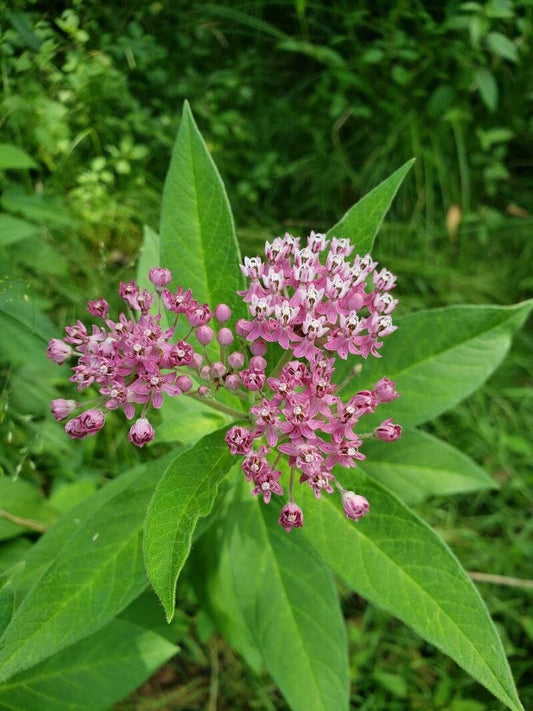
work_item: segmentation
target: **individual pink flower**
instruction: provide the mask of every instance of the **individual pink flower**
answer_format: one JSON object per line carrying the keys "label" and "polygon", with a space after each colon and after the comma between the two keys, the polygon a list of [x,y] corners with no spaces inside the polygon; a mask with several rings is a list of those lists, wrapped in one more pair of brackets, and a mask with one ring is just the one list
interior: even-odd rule
{"label": "individual pink flower", "polygon": [[246,454],[251,450],[253,442],[253,436],[251,432],[243,427],[235,426],[230,428],[226,434],[225,440],[230,450],[231,454],[237,454],[239,455]]}
{"label": "individual pink flower", "polygon": [[303,513],[300,507],[292,502],[287,504],[282,508],[279,519],[279,524],[284,527],[287,532],[289,532],[294,528],[303,527],[304,522],[303,517]]}
{"label": "individual pink flower", "polygon": [[267,504],[270,502],[272,493],[279,495],[283,495],[283,489],[279,482],[279,478],[281,477],[281,471],[275,471],[268,466],[262,469],[254,478],[255,487],[251,492],[253,496],[262,495],[264,503]]}
{"label": "individual pink flower", "polygon": [[358,495],[351,491],[343,491],[342,496],[343,510],[347,517],[357,522],[360,518],[368,513],[370,507],[366,498],[362,496]]}
{"label": "individual pink flower", "polygon": [[385,442],[392,442],[400,438],[402,431],[402,427],[398,424],[393,424],[393,418],[389,418],[381,423],[374,431],[374,436],[379,439]]}
{"label": "individual pink flower", "polygon": [[88,301],[88,306],[87,311],[93,316],[103,318],[107,318],[109,310],[109,304],[103,297],[92,301]]}
{"label": "individual pink flower", "polygon": [[129,441],[135,445],[141,448],[154,439],[155,431],[148,419],[143,417],[138,419],[131,427],[128,434]]}

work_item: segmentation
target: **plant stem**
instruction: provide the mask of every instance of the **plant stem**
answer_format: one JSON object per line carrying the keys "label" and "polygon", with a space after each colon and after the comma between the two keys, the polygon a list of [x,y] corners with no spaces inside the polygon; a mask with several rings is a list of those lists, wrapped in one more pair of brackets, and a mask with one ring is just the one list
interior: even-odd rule
{"label": "plant stem", "polygon": [[279,374],[284,364],[291,360],[292,356],[291,350],[289,348],[280,359],[272,372],[268,377],[276,378]]}
{"label": "plant stem", "polygon": [[243,412],[214,400],[202,397],[196,393],[187,392],[186,395],[214,409],[229,415],[237,419],[249,419],[249,415]]}
{"label": "plant stem", "polygon": [[40,533],[45,533],[48,527],[44,523],[31,519],[22,518],[12,514],[4,510],[0,509],[0,518],[4,518],[14,524]]}

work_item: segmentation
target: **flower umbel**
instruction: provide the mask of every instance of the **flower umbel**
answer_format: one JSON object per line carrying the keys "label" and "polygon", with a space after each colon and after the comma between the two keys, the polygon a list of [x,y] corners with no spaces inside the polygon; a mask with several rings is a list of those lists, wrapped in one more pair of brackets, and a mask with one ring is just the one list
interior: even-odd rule
{"label": "flower umbel", "polygon": [[[294,500],[295,479],[310,488],[317,499],[339,490],[345,515],[356,522],[370,510],[365,497],[345,489],[336,477],[336,467],[351,468],[366,456],[359,450],[367,436],[391,443],[401,435],[401,427],[388,418],[371,432],[359,432],[359,421],[378,407],[399,397],[393,382],[384,376],[369,390],[361,390],[344,400],[341,391],[362,368],[355,364],[348,378],[339,384],[334,376],[338,358],[378,356],[384,338],[395,330],[391,315],[398,301],[390,295],[397,278],[366,255],[349,258],[354,249],[348,240],[311,232],[305,244],[289,234],[265,244],[265,258],[245,258],[241,269],[250,282],[246,291],[240,293],[252,316],[230,326],[231,310],[226,304],[209,305],[198,302],[189,288],[168,289],[173,277],[168,269],[154,266],[148,275],[154,290],[141,289],[134,280],[120,283],[119,293],[127,308],[114,320],[109,317],[109,303],[102,297],[88,302],[88,312],[98,321],[88,329],[81,321],[66,327],[64,339],[51,339],[46,354],[59,365],[73,359],[71,380],[79,392],[93,390],[93,398],[85,405],[77,400],[55,399],[50,407],[55,420],[66,420],[65,431],[75,440],[96,434],[105,425],[106,411],[121,410],[128,421],[136,418],[127,435],[130,442],[141,449],[155,438],[155,430],[148,418],[151,408],[159,410],[167,397],[192,396],[243,421],[248,415],[213,399],[221,388],[232,392],[249,404],[250,428],[239,425],[229,428],[225,439],[232,455],[244,457],[241,466],[247,481],[252,483],[251,493],[269,504],[273,495],[284,495],[283,466],[289,467],[288,502],[282,507],[279,522],[288,532],[303,525],[303,512]],[[282,350],[273,356],[267,343],[276,343]],[[81,413],[69,419],[79,409]]]}

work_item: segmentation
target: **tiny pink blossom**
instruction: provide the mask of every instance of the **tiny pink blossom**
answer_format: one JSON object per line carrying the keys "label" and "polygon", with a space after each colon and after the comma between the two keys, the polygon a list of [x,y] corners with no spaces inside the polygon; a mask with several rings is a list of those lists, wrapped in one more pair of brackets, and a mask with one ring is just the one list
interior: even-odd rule
{"label": "tiny pink blossom", "polygon": [[282,508],[279,519],[279,524],[284,527],[287,532],[290,532],[294,528],[303,527],[304,524],[303,513],[300,507],[292,502],[287,504]]}
{"label": "tiny pink blossom", "polygon": [[343,510],[347,517],[357,522],[361,517],[368,513],[370,507],[366,498],[362,496],[358,495],[351,491],[344,491],[342,495]]}
{"label": "tiny pink blossom", "polygon": [[230,450],[231,454],[247,454],[252,447],[253,441],[253,436],[251,432],[243,427],[235,426],[230,428],[226,434],[225,440]]}
{"label": "tiny pink blossom", "polygon": [[374,431],[374,436],[379,439],[385,442],[392,442],[400,438],[402,431],[402,427],[398,424],[393,424],[393,418],[389,418],[380,424]]}
{"label": "tiny pink blossom", "polygon": [[87,311],[93,316],[103,318],[107,318],[109,310],[109,304],[103,297],[92,301],[88,301],[88,306]]}
{"label": "tiny pink blossom", "polygon": [[131,443],[141,448],[154,439],[155,432],[154,429],[147,418],[139,418],[131,427],[128,434],[128,438]]}
{"label": "tiny pink blossom", "polygon": [[386,377],[384,377],[374,384],[373,392],[376,398],[377,402],[384,403],[389,402],[399,397],[399,393],[395,389],[395,383]]}
{"label": "tiny pink blossom", "polygon": [[268,466],[262,469],[254,478],[255,486],[252,492],[252,496],[262,495],[264,503],[267,504],[270,502],[272,493],[283,495],[283,489],[279,482],[279,478],[281,477],[281,471],[275,471]]}
{"label": "tiny pink blossom", "polygon": [[71,420],[65,426],[65,430],[73,439],[83,439],[88,435],[93,436],[105,425],[105,413],[97,409],[89,409]]}

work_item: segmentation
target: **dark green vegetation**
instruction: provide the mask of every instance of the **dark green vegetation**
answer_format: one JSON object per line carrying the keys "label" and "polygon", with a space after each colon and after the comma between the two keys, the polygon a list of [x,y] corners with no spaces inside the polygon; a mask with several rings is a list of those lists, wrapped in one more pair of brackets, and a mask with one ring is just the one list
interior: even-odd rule
{"label": "dark green vegetation", "polygon": [[[100,438],[75,447],[46,415],[48,400],[62,387],[63,375],[43,362],[44,341],[84,311],[84,301],[132,274],[145,223],[158,228],[159,198],[183,99],[187,97],[229,190],[244,253],[255,254],[265,237],[288,230],[326,229],[356,200],[411,157],[417,158],[376,244],[375,255],[399,275],[402,312],[456,303],[516,303],[531,292],[531,160],[531,127],[528,116],[532,8],[528,2],[495,1],[483,3],[375,3],[371,13],[363,2],[216,4],[164,1],[124,10],[110,3],[11,3],[2,7],[3,142],[23,148],[33,160],[0,153],[2,200],[0,321],[2,328],[1,466],[7,476],[19,476],[49,497],[49,505],[33,499],[25,516],[46,523],[111,478],[151,454],[132,452],[121,428],[107,428]],[[419,510],[453,548],[468,571],[531,578],[532,442],[531,335],[523,330],[505,364],[480,391],[432,424],[431,430],[469,454],[499,482],[500,490],[428,501]],[[365,709],[433,708],[454,711],[486,711],[501,708],[479,685],[399,622],[348,593],[343,600],[350,635],[354,707]],[[252,675],[215,634],[208,619],[197,611],[194,593],[181,589],[183,615],[173,622],[171,641],[180,643],[183,652],[125,708],[201,708],[218,693],[219,708],[286,708],[268,678]],[[533,706],[533,690],[525,685],[532,645],[531,589],[479,584],[503,638],[525,708]],[[0,547],[2,569],[19,559],[26,537]],[[15,303],[18,320],[33,327],[33,335],[24,334],[13,318]],[[35,314],[35,306],[47,312],[50,320]],[[134,608],[127,620],[138,622]]]}

